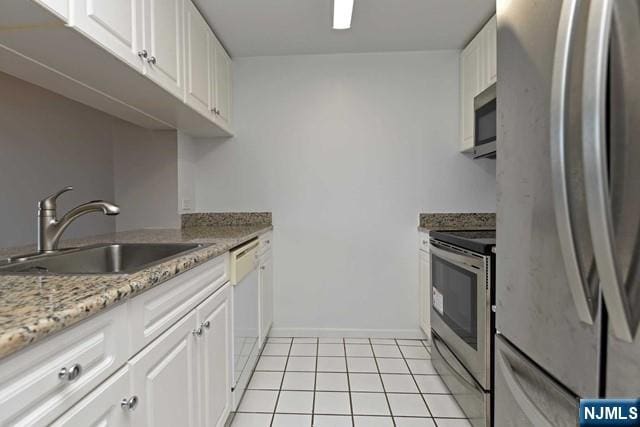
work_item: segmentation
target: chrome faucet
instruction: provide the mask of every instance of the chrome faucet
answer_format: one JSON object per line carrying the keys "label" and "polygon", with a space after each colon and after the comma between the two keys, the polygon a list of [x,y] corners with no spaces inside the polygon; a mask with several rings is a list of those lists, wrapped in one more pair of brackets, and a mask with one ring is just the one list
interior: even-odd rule
{"label": "chrome faucet", "polygon": [[56,203],[58,197],[64,193],[74,189],[70,186],[62,189],[56,193],[38,202],[38,252],[52,252],[57,250],[60,238],[65,229],[76,219],[81,216],[88,213],[101,211],[106,215],[116,215],[120,213],[119,207],[109,202],[98,200],[82,204],[72,209],[59,219],[57,218]]}

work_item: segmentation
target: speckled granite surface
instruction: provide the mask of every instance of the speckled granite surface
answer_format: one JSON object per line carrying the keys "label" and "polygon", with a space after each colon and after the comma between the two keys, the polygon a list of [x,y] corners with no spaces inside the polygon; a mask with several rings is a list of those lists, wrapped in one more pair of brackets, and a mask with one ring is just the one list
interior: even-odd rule
{"label": "speckled granite surface", "polygon": [[422,213],[419,218],[419,225],[418,229],[421,231],[440,230],[454,230],[477,229],[496,229],[496,217],[495,213]]}
{"label": "speckled granite surface", "polygon": [[271,212],[214,212],[210,213],[181,214],[182,228],[190,227],[207,226],[239,226],[255,224],[272,224],[272,216]]}
{"label": "speckled granite surface", "polygon": [[[102,243],[203,243],[203,247],[131,275],[18,275],[0,274],[0,358],[4,357],[114,305],[126,300],[208,260],[220,255],[240,244],[272,229],[271,224],[253,224],[244,226],[192,227],[184,229],[158,229],[140,230],[102,235],[89,238],[64,241],[62,246],[71,247]],[[25,253],[25,247],[1,252],[6,256]]]}

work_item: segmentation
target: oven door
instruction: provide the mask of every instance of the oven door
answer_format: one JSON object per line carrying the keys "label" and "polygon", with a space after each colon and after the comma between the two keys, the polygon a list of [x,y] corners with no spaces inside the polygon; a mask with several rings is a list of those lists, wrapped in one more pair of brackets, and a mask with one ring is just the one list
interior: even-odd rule
{"label": "oven door", "polygon": [[491,299],[489,281],[490,258],[432,240],[431,245],[431,271],[432,295],[431,316],[432,328],[441,338],[482,387],[486,390],[490,390],[490,368],[491,364],[490,345],[490,303]]}

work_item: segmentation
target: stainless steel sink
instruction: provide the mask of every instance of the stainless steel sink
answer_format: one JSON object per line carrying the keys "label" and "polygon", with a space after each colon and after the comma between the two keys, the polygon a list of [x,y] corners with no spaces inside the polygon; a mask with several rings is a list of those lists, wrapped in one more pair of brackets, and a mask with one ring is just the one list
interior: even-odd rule
{"label": "stainless steel sink", "polygon": [[60,253],[44,254],[22,257],[17,257],[5,264],[0,266],[0,272],[9,273],[32,273],[77,274],[130,274],[141,270],[152,265],[203,247],[199,244],[104,244],[62,251]]}

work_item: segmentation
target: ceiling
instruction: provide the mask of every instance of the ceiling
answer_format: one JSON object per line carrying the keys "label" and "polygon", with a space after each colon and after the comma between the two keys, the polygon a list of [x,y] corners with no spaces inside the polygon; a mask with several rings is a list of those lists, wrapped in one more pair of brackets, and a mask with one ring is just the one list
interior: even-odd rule
{"label": "ceiling", "polygon": [[233,57],[279,55],[401,51],[462,48],[481,27],[495,11],[495,0],[355,0],[351,30],[332,30],[333,0],[193,0],[213,28],[216,34]]}

